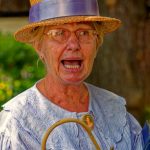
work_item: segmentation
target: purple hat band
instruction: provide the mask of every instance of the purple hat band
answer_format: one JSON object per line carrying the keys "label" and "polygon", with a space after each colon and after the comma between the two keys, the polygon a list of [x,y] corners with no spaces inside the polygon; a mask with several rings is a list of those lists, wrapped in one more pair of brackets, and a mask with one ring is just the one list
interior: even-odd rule
{"label": "purple hat band", "polygon": [[97,0],[43,0],[43,1],[38,3],[34,5],[30,8],[29,17],[29,22],[37,22],[48,19],[56,18],[61,17],[78,16],[99,16],[99,9],[98,5]]}

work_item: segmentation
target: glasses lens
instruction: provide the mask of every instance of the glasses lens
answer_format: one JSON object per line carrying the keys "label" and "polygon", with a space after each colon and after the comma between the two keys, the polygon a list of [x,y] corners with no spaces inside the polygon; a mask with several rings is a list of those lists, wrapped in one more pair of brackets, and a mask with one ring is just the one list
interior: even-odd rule
{"label": "glasses lens", "polygon": [[96,31],[94,30],[88,29],[84,29],[86,30],[78,30],[77,33],[76,33],[78,38],[80,42],[85,42],[83,43],[89,42],[94,39],[95,39],[96,35]]}
{"label": "glasses lens", "polygon": [[69,37],[70,32],[68,30],[62,29],[52,29],[54,30],[49,30],[47,34],[49,36],[53,39],[59,42],[65,42]]}

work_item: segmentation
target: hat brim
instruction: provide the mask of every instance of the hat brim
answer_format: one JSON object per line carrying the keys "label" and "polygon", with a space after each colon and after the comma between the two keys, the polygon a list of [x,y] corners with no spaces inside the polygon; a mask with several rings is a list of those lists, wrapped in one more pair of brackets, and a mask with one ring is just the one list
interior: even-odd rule
{"label": "hat brim", "polygon": [[16,40],[21,42],[28,43],[29,43],[33,29],[36,27],[45,26],[51,25],[51,26],[55,25],[59,25],[67,23],[80,22],[100,22],[100,25],[102,30],[104,34],[109,33],[114,31],[121,25],[121,21],[115,18],[106,17],[98,16],[70,16],[72,17],[67,17],[57,18],[41,21],[40,22],[30,23],[21,28],[17,31],[14,34]]}

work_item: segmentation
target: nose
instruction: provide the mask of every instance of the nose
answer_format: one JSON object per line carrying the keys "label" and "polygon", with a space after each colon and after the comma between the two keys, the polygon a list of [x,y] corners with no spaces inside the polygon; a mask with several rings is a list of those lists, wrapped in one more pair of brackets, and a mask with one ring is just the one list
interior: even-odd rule
{"label": "nose", "polygon": [[73,32],[72,32],[67,42],[67,50],[79,50],[80,48],[80,44],[78,39],[75,33]]}

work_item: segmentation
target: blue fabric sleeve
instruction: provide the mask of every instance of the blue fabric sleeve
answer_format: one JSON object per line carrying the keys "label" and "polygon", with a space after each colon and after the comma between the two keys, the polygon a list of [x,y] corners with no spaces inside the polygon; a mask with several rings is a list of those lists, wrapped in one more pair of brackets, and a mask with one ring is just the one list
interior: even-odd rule
{"label": "blue fabric sleeve", "polygon": [[127,115],[127,119],[129,123],[131,136],[132,150],[139,150],[143,149],[144,144],[143,140],[142,129],[140,125],[136,119],[129,113]]}
{"label": "blue fabric sleeve", "polygon": [[142,131],[144,143],[144,150],[150,150],[150,123],[147,121],[144,126]]}

